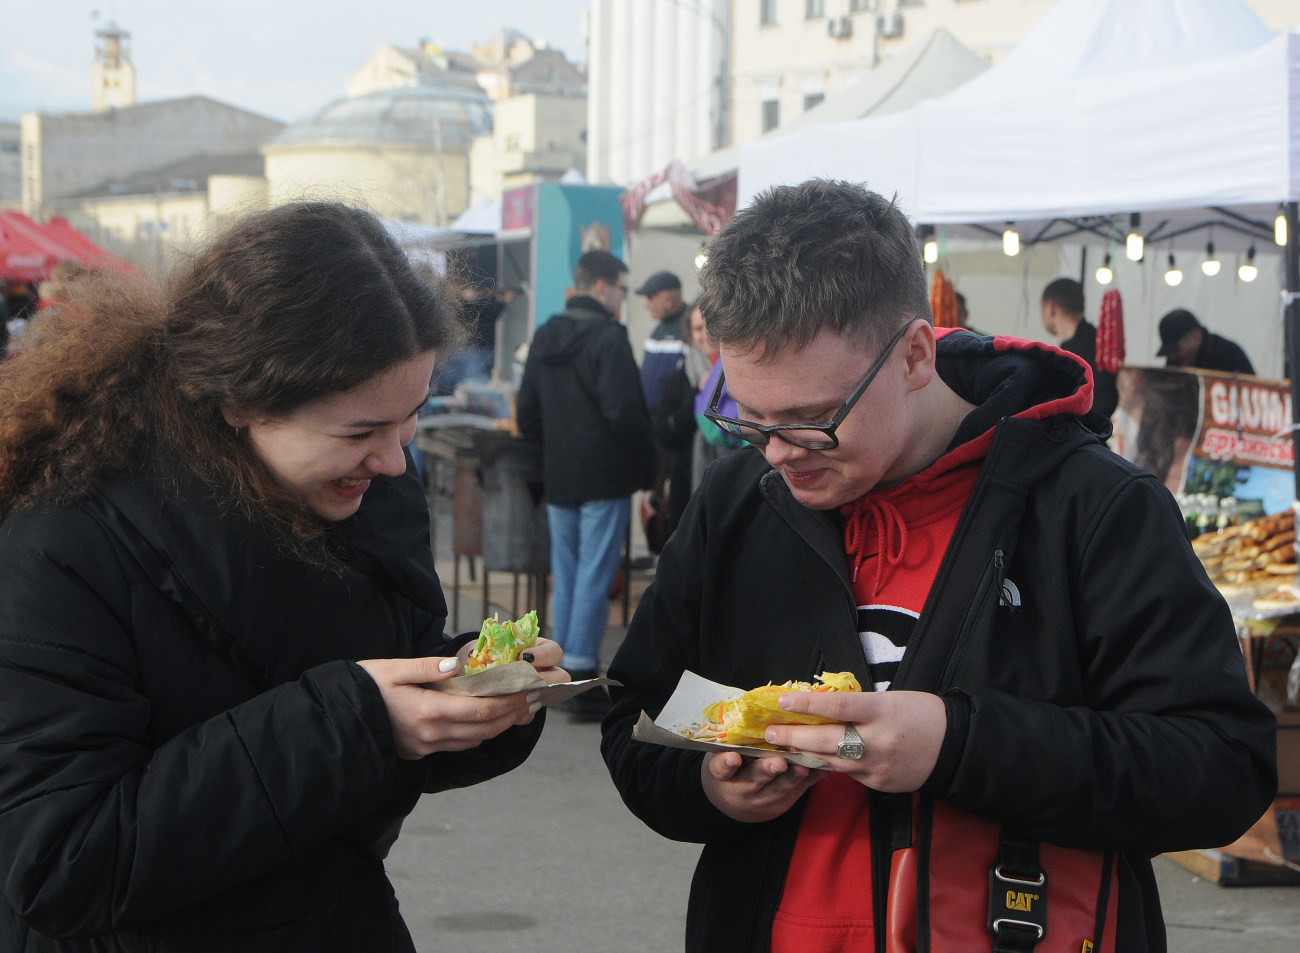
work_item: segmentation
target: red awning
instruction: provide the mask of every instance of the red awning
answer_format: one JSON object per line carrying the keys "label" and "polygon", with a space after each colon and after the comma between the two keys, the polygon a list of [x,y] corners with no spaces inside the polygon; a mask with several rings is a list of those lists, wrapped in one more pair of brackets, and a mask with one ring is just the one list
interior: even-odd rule
{"label": "red awning", "polygon": [[0,211],[0,279],[14,281],[37,282],[45,279],[60,260],[58,254],[51,250],[47,243],[31,237],[28,229],[16,220],[21,219],[34,227],[34,223],[17,213]]}
{"label": "red awning", "polygon": [[0,212],[0,279],[35,282],[46,279],[60,261],[72,261],[87,267],[133,270],[130,265],[101,249],[59,217],[41,226],[20,212]]}
{"label": "red awning", "polygon": [[40,226],[43,232],[77,254],[79,262],[88,267],[108,268],[116,270],[134,270],[128,263],[105,251],[69,224],[67,220],[61,217],[55,217]]}

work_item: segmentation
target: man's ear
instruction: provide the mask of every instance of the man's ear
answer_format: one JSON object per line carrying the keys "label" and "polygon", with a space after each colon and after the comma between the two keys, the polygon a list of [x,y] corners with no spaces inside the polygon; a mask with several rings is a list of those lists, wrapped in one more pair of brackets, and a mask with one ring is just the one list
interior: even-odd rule
{"label": "man's ear", "polygon": [[937,347],[936,339],[933,326],[927,321],[915,321],[913,326],[906,334],[901,344],[906,364],[906,371],[910,389],[915,390],[926,386],[934,376]]}

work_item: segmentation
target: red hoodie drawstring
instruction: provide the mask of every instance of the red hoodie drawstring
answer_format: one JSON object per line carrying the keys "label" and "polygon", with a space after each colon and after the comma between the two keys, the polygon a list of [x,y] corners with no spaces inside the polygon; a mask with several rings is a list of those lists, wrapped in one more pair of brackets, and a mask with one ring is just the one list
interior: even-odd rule
{"label": "red hoodie drawstring", "polygon": [[[857,502],[849,516],[845,531],[846,549],[853,562],[853,583],[857,582],[860,569],[872,555],[878,555],[874,591],[879,592],[883,586],[887,573],[902,562],[908,539],[908,530],[899,509],[890,501],[874,494],[869,494]],[[868,535],[874,533],[874,553],[869,546]]]}

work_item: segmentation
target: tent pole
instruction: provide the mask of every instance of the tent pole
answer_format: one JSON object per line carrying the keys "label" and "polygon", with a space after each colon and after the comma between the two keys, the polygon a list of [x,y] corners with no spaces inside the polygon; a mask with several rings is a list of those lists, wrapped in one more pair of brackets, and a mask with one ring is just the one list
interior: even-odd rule
{"label": "tent pole", "polygon": [[[1289,376],[1292,405],[1292,424],[1300,422],[1300,360],[1300,235],[1298,219],[1298,202],[1286,202],[1285,211],[1288,231],[1287,236],[1288,240],[1284,249],[1285,273],[1284,309],[1283,313],[1286,339],[1287,372]],[[1292,461],[1295,474],[1295,491],[1293,507],[1300,516],[1300,470]],[[1296,438],[1300,431],[1292,430],[1293,449]]]}

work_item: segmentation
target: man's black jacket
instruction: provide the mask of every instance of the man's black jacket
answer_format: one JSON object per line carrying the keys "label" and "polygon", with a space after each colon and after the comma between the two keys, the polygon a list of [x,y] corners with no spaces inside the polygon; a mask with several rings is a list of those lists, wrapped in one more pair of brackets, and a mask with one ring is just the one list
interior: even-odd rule
{"label": "man's black jacket", "polygon": [[570,300],[565,311],[552,317],[536,331],[530,347],[517,400],[517,420],[522,435],[542,444],[543,480],[547,502],[559,505],[625,497],[652,485],[655,474],[655,439],[626,329],[594,299],[581,295]]}
{"label": "man's black jacket", "polygon": [[[1053,404],[1079,402],[1084,373],[1074,358],[1032,344],[953,333],[940,341],[938,371],[951,388],[978,406],[967,422],[977,433],[994,426],[993,441],[891,689],[948,692],[949,734],[925,792],[1057,846],[1120,850],[1118,950],[1124,953],[1164,950],[1164,933],[1149,854],[1230,843],[1263,813],[1276,788],[1274,718],[1249,691],[1230,613],[1187,543],[1176,504],[1157,478],[1114,455],[1075,416],[1052,412]],[[838,516],[800,506],[755,448],[735,452],[710,467],[667,547],[608,674],[624,684],[603,727],[603,754],[622,797],[636,815],[665,837],[704,844],[688,912],[688,951],[765,951],[799,825],[802,806],[767,824],[745,824],[724,816],[706,797],[700,778],[702,753],[636,742],[630,732],[641,710],[656,717],[684,669],[742,689],[846,668],[869,684]]]}

